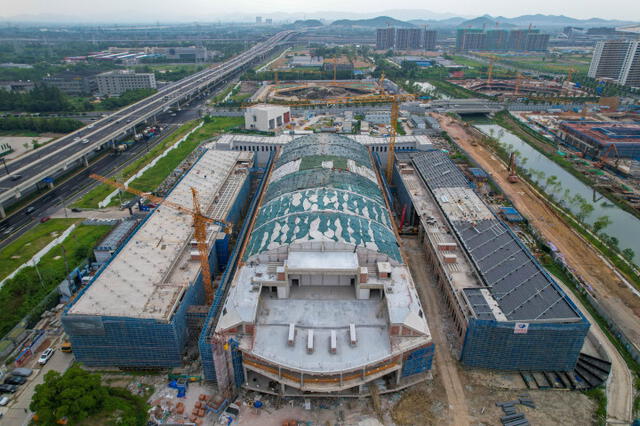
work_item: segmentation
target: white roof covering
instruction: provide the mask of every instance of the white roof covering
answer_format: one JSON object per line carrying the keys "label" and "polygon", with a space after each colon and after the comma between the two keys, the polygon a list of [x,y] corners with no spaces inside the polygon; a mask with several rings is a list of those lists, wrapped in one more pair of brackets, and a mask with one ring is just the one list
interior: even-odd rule
{"label": "white roof covering", "polygon": [[[165,320],[169,319],[183,292],[195,279],[200,269],[199,261],[190,260],[191,243],[193,232],[191,215],[161,205],[152,214],[90,286],[70,310],[68,314],[119,316]],[[247,177],[247,173],[232,173],[235,168],[244,169],[254,154],[248,152],[208,150],[168,196],[166,200],[191,208],[192,203],[191,186],[198,190],[201,205],[207,214],[223,214],[217,218],[225,217],[234,200],[241,185]],[[220,229],[214,225],[210,229],[212,240]],[[231,192],[231,198],[219,193],[226,181],[224,193]],[[218,194],[218,203],[213,202]]]}
{"label": "white roof covering", "polygon": [[287,263],[289,270],[312,270],[317,269],[325,271],[355,271],[358,267],[358,255],[354,252],[342,252],[338,251],[330,252],[302,251],[290,251],[288,256]]}

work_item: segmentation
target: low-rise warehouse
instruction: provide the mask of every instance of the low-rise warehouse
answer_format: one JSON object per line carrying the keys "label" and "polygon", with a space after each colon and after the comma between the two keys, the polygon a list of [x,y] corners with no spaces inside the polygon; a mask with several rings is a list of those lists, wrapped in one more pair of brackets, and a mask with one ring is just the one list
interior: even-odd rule
{"label": "low-rise warehouse", "polygon": [[[67,308],[62,318],[63,326],[71,341],[76,359],[88,366],[159,368],[181,366],[182,352],[189,334],[190,308],[204,305],[204,290],[202,284],[199,254],[194,246],[192,215],[161,205],[147,217],[88,285]],[[209,217],[234,223],[238,221],[249,191],[253,153],[207,150],[167,196],[168,201],[190,208],[193,204],[191,189],[196,188],[203,213]],[[211,248],[210,267],[213,274],[226,263],[229,237],[217,224],[208,227],[208,241]],[[201,308],[197,313],[203,316]]]}
{"label": "low-rise warehouse", "polygon": [[386,391],[394,391],[425,379],[433,358],[433,342],[411,274],[401,254],[397,238],[369,151],[362,145],[348,138],[335,135],[319,134],[298,138],[283,147],[270,175],[241,263],[232,280],[220,314],[207,337],[212,347],[213,367],[204,371],[206,380],[216,380],[220,389],[240,387],[287,396],[318,396],[322,395],[359,396],[367,393],[367,384],[381,378],[386,378]]}
{"label": "low-rise warehouse", "polygon": [[398,191],[398,208],[404,211],[405,222],[418,228],[418,234],[452,315],[459,340],[461,362],[467,366],[520,371],[570,371],[574,369],[589,328],[587,320],[513,232],[489,209],[473,190],[461,170],[441,150],[412,155],[399,152],[393,181]]}
{"label": "low-rise warehouse", "polygon": [[[618,157],[623,158],[631,158],[636,159],[640,158],[640,123],[612,122],[584,121],[570,121],[560,123],[558,135],[563,142],[574,147],[586,155],[598,158],[602,156],[608,151],[611,146],[615,147]],[[615,157],[616,154],[609,154],[610,157]]]}

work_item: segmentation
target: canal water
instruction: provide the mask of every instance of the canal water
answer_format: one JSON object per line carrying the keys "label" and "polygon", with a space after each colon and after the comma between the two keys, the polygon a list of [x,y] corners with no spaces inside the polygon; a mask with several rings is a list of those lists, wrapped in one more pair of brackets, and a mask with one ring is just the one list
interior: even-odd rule
{"label": "canal water", "polygon": [[[596,197],[599,201],[593,202],[593,189],[583,183],[560,166],[536,150],[517,136],[497,124],[475,124],[476,127],[489,136],[493,129],[493,136],[499,138],[501,142],[507,145],[512,145],[514,149],[520,152],[523,158],[528,158],[523,168],[539,170],[545,173],[545,177],[540,180],[537,176],[532,175],[532,179],[543,188],[548,177],[555,175],[561,184],[559,190],[554,194],[556,199],[565,199],[564,193],[567,188],[571,192],[570,198],[578,193],[594,206],[594,211],[586,218],[586,222],[591,224],[599,217],[605,215],[611,219],[612,223],[601,231],[618,239],[620,249],[631,248],[635,254],[634,262],[638,265],[640,258],[640,219],[614,205],[607,198],[601,198],[601,194],[596,191]],[[579,206],[570,206],[567,202],[566,207],[577,213]],[[546,192],[551,192],[549,187]]]}

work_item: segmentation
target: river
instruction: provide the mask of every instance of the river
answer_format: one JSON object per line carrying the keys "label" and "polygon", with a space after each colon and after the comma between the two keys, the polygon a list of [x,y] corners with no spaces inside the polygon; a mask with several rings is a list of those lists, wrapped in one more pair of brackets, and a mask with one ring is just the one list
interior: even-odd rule
{"label": "river", "polygon": [[[541,180],[536,176],[532,175],[532,179],[544,188],[546,179],[553,175],[557,176],[558,180],[562,185],[556,195],[557,200],[564,198],[564,193],[567,188],[572,196],[579,194],[591,203],[593,199],[593,189],[583,183],[578,179],[515,135],[498,125],[494,124],[474,124],[477,128],[489,136],[492,128],[494,137],[499,137],[499,132],[504,132],[500,139],[504,144],[511,145],[522,154],[522,158],[527,158],[524,168],[538,170],[544,172],[546,177]],[[603,198],[593,204],[595,209],[586,219],[587,223],[591,224],[599,217],[605,215],[611,219],[612,223],[601,231],[618,239],[620,249],[631,248],[635,254],[634,261],[637,265],[640,258],[640,219],[614,205],[607,198]],[[578,211],[578,207],[565,205],[575,213]],[[596,193],[596,199],[600,198],[602,194]]]}

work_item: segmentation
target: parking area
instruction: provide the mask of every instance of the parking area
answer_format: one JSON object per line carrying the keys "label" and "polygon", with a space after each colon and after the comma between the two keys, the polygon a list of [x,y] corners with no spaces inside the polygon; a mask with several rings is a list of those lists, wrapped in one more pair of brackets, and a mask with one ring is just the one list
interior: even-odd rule
{"label": "parking area", "polygon": [[33,368],[33,373],[25,384],[19,386],[18,391],[14,394],[4,394],[12,399],[7,406],[0,408],[0,413],[3,413],[2,421],[2,425],[13,426],[19,426],[27,424],[31,414],[28,408],[37,385],[42,383],[47,372],[53,370],[61,372],[66,371],[73,362],[74,358],[72,353],[62,353],[59,348],[61,342],[59,339],[52,342],[51,344],[56,350],[45,366],[41,366],[37,363],[40,353],[34,355],[24,367]]}

